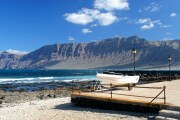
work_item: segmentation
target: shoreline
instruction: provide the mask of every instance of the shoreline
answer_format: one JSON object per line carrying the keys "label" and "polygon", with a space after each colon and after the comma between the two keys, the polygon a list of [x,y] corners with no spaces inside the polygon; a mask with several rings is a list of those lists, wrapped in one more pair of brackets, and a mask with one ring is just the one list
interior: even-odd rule
{"label": "shoreline", "polygon": [[27,91],[22,92],[20,91],[16,91],[6,92],[2,90],[0,90],[0,107],[1,107],[11,104],[17,103],[21,103],[37,100],[41,100],[55,98],[70,97],[70,93],[72,92],[63,87],[58,87],[58,88],[51,90],[45,90],[33,91],[25,92]]}

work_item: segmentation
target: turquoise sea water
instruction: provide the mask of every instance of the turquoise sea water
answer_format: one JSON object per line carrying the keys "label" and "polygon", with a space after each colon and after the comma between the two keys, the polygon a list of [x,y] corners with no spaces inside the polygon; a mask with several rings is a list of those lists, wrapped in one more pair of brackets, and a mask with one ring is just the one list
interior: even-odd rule
{"label": "turquoise sea water", "polygon": [[96,79],[96,75],[95,77],[97,71],[95,70],[0,70],[0,84],[17,83],[33,83],[50,82],[68,81],[76,80],[80,81],[87,80],[92,80]]}
{"label": "turquoise sea water", "polygon": [[[88,81],[97,80],[96,77],[96,73],[98,72],[102,72],[105,70],[0,70],[0,90],[9,91],[14,91],[18,90],[31,91],[45,89],[52,89],[56,88],[60,86],[64,86],[65,85],[64,82],[79,81]],[[169,71],[136,71],[136,74],[141,75],[139,76],[146,74],[152,75],[152,76],[158,73],[158,74],[162,74],[169,75]],[[125,74],[131,74],[134,72],[132,71],[118,71],[120,70],[114,72],[119,72]],[[180,71],[171,71],[171,75],[179,74],[180,76]]]}
{"label": "turquoise sea water", "polygon": [[[17,83],[36,83],[49,82],[70,81],[75,80],[73,81],[79,80],[77,81],[95,80],[96,78],[96,73],[104,71],[105,70],[0,70],[0,84]],[[154,73],[163,74],[169,74],[169,71],[136,71],[136,73],[140,75],[143,74],[151,74],[153,75]],[[116,71],[125,74],[129,74],[133,73],[133,71]],[[171,71],[171,74],[180,74],[180,71]]]}

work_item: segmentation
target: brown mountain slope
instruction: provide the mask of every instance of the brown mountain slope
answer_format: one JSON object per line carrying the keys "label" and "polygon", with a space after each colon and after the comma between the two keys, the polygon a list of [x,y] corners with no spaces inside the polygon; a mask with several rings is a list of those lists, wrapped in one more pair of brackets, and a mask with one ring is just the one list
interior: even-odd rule
{"label": "brown mountain slope", "polygon": [[173,59],[173,65],[177,67],[180,66],[180,40],[164,41],[148,41],[144,39],[139,38],[136,36],[125,38],[118,38],[120,37],[111,38],[96,42],[86,43],[78,43],[80,44],[75,43],[61,44],[48,45],[40,48],[28,54],[21,56],[12,57],[2,56],[9,53],[1,53],[0,58],[0,64],[1,62],[0,69],[31,69],[35,68],[42,69],[78,69],[101,68],[116,68],[118,69],[125,68],[127,69],[132,67],[133,61],[133,56],[131,52],[132,47],[137,49],[136,59],[136,63],[137,67],[142,68],[151,68],[156,67],[160,68],[167,67],[167,58],[170,54]]}

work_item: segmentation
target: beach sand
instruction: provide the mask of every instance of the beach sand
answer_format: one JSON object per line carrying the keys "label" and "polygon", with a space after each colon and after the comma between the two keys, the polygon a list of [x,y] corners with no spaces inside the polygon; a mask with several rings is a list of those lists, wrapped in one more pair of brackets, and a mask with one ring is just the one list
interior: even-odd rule
{"label": "beach sand", "polygon": [[104,110],[77,107],[70,103],[70,97],[64,97],[62,98],[58,98],[42,100],[37,100],[23,103],[15,104],[8,104],[8,106],[4,107],[0,107],[0,120],[143,120],[147,119],[146,115],[135,113],[118,111]]}

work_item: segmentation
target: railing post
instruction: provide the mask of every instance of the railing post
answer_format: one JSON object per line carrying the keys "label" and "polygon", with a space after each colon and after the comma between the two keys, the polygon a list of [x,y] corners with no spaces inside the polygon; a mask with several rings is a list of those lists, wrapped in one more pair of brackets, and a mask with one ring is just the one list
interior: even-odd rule
{"label": "railing post", "polygon": [[110,83],[110,87],[111,93],[111,99],[112,97],[112,83]]}
{"label": "railing post", "polygon": [[163,86],[164,94],[164,104],[166,104],[166,86]]}
{"label": "railing post", "polygon": [[74,91],[74,83],[73,85],[74,81],[73,79],[72,84],[72,94]]}

